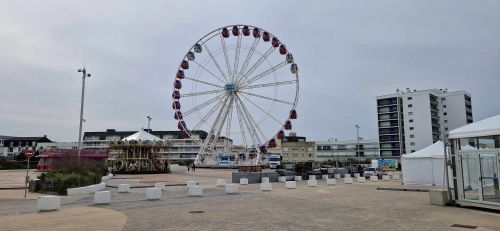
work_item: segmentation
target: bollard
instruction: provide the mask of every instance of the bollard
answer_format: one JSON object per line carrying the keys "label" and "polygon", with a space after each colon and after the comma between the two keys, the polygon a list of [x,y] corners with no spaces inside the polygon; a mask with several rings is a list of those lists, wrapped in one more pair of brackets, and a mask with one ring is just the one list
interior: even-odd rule
{"label": "bollard", "polygon": [[310,187],[317,187],[317,180],[315,179],[309,179],[307,182],[307,186]]}
{"label": "bollard", "polygon": [[357,182],[360,183],[365,183],[366,182],[366,178],[364,177],[357,177]]}
{"label": "bollard", "polygon": [[329,178],[329,175],[325,174],[323,176],[322,174],[322,179],[325,180]]}
{"label": "bollard", "polygon": [[313,179],[316,180],[316,175],[309,175],[309,180]]}
{"label": "bollard", "polygon": [[154,186],[156,188],[158,188],[162,190],[166,190],[165,182],[156,182]]}
{"label": "bollard", "polygon": [[238,185],[234,184],[226,184],[225,187],[225,192],[228,194],[234,194],[238,193]]}
{"label": "bollard", "polygon": [[354,178],[359,178],[360,177],[360,173],[354,173]]}
{"label": "bollard", "polygon": [[118,187],[118,192],[121,193],[126,193],[130,192],[130,184],[119,184]]}
{"label": "bollard", "polygon": [[348,173],[346,173],[345,175],[344,173],[344,178],[350,178],[352,176]]}
{"label": "bollard", "polygon": [[388,175],[383,175],[382,177],[383,181],[389,181],[390,180],[390,176]]}
{"label": "bollard", "polygon": [[188,195],[192,197],[195,196],[202,196],[203,192],[202,188],[200,187],[202,186],[196,185],[194,186],[192,186],[188,187]]}
{"label": "bollard", "polygon": [[226,184],[226,180],[221,178],[219,178],[218,180],[217,178],[216,185],[218,187],[224,187]]}
{"label": "bollard", "polygon": [[240,178],[240,185],[248,185],[248,178]]}
{"label": "bollard", "polygon": [[286,182],[286,176],[279,176],[278,178],[279,182]]}
{"label": "bollard", "polygon": [[188,182],[187,180],[187,187],[195,186],[199,184],[197,182],[193,180],[189,180]]}
{"label": "bollard", "polygon": [[94,204],[107,204],[111,203],[111,192],[109,191],[99,191],[94,193]]}
{"label": "bollard", "polygon": [[392,179],[395,180],[399,180],[400,178],[398,174],[394,174],[393,176],[392,174]]}
{"label": "bollard", "polygon": [[302,176],[295,176],[294,179],[296,181],[302,181]]}
{"label": "bollard", "polygon": [[326,180],[327,185],[336,185],[336,179],[332,179],[328,178]]}
{"label": "bollard", "polygon": [[341,179],[341,174],[334,174],[334,178],[337,179]]}
{"label": "bollard", "polygon": [[286,189],[295,189],[296,187],[296,182],[294,181],[286,181]]}
{"label": "bollard", "polygon": [[353,180],[352,182],[352,178],[348,177],[349,178],[344,178],[344,183],[347,184],[352,184]]}
{"label": "bollard", "polygon": [[260,185],[261,191],[271,191],[272,189],[272,184],[270,183],[261,183]]}
{"label": "bollard", "polygon": [[58,196],[40,196],[37,201],[37,209],[40,211],[47,211],[58,210],[60,207],[61,198]]}
{"label": "bollard", "polygon": [[148,188],[146,192],[146,200],[160,200],[161,198],[161,188],[154,187],[152,188]]}
{"label": "bollard", "polygon": [[261,179],[261,183],[269,183],[269,177],[262,177]]}
{"label": "bollard", "polygon": [[370,176],[370,182],[378,182],[378,176]]}

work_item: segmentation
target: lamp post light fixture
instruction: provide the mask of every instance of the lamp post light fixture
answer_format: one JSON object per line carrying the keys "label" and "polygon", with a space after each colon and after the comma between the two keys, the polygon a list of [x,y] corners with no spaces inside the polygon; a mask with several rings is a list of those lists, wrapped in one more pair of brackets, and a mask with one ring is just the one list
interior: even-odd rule
{"label": "lamp post light fixture", "polygon": [[79,123],[79,129],[78,148],[78,159],[80,159],[81,152],[82,148],[82,126],[84,121],[83,117],[84,101],[85,83],[85,79],[91,77],[91,73],[87,73],[87,71],[85,67],[82,69],[78,69],[78,72],[82,73],[82,83],[81,102],[80,118]]}

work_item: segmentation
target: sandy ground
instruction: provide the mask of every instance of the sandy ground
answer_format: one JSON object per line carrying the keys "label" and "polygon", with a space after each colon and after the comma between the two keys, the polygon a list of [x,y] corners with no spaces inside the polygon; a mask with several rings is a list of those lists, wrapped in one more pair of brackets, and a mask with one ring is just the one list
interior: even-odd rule
{"label": "sandy ground", "polygon": [[[36,226],[27,225],[41,223],[50,228],[69,227],[67,223],[80,223],[84,221],[92,221],[92,226],[71,226],[71,230],[107,230],[111,229],[138,230],[360,230],[466,230],[449,227],[454,224],[479,226],[474,230],[500,230],[500,213],[496,213],[457,207],[430,206],[428,193],[376,190],[377,186],[391,187],[401,185],[401,181],[356,183],[348,186],[340,182],[335,186],[327,186],[324,180],[318,180],[318,187],[307,187],[305,182],[299,182],[297,189],[285,189],[284,183],[273,183],[273,190],[269,192],[261,192],[258,184],[239,186],[240,193],[233,195],[225,194],[223,187],[216,187],[216,178],[225,178],[229,183],[232,170],[197,169],[196,172],[187,172],[182,167],[170,174],[122,176],[129,179],[111,179],[108,184],[127,183],[149,184],[153,181],[164,181],[173,185],[191,180],[197,180],[203,188],[204,197],[188,197],[186,186],[169,186],[162,194],[162,199],[157,201],[145,201],[145,188],[135,188],[129,193],[117,193],[116,188],[108,187],[112,194],[112,204],[95,206],[91,195],[63,197],[61,211],[40,213],[36,211],[36,200],[0,199],[0,231],[7,223],[9,229],[38,230]],[[82,217],[73,216],[72,210],[75,214],[82,210]],[[111,217],[106,220],[100,220],[104,217]],[[54,219],[45,216],[54,216]]]}
{"label": "sandy ground", "polygon": [[[19,187],[24,187],[25,185],[26,169],[22,170],[0,170],[0,188]],[[40,173],[32,169],[29,170],[29,175],[31,179],[36,179],[37,177]]]}

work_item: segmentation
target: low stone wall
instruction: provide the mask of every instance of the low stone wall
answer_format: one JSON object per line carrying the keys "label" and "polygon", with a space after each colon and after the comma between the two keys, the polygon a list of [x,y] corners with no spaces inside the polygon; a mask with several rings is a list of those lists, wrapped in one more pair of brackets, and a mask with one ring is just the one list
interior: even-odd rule
{"label": "low stone wall", "polygon": [[71,188],[67,189],[67,194],[68,196],[77,195],[91,194],[92,193],[103,190],[105,189],[106,185],[103,181],[99,184],[91,185],[83,187],[73,188]]}
{"label": "low stone wall", "polygon": [[263,177],[267,177],[269,178],[269,182],[278,182],[278,178],[279,178],[278,174],[275,172],[233,172],[232,175],[232,183],[240,183],[240,179],[243,178],[247,178],[249,184],[256,183],[261,183],[262,176]]}

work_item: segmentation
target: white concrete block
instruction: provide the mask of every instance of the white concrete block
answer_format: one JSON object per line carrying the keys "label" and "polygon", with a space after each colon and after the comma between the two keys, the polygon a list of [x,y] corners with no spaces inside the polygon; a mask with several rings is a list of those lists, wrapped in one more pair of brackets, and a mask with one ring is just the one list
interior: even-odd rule
{"label": "white concrete block", "polygon": [[296,182],[294,181],[286,181],[286,185],[285,185],[287,189],[295,189],[296,187]]}
{"label": "white concrete block", "polygon": [[130,184],[119,184],[118,187],[118,192],[121,193],[126,193],[130,192]]}
{"label": "white concrete block", "polygon": [[344,178],[350,178],[352,176],[348,173],[346,173],[345,175],[344,173]]}
{"label": "white concrete block", "polygon": [[309,175],[309,180],[312,179],[316,180],[316,175]]}
{"label": "white concrete block", "polygon": [[360,177],[360,173],[354,173],[354,178],[359,178]]}
{"label": "white concrete block", "polygon": [[260,185],[261,191],[271,191],[272,189],[272,184],[270,183],[261,183]]}
{"label": "white concrete block", "polygon": [[201,187],[202,186],[197,185],[195,186],[190,186],[188,189],[188,195],[191,196],[201,196],[203,195],[203,191]]}
{"label": "white concrete block", "polygon": [[226,179],[219,178],[218,180],[217,178],[216,185],[218,187],[224,187],[226,184]]}
{"label": "white concrete block", "polygon": [[195,186],[199,184],[197,182],[193,180],[189,180],[188,182],[187,180],[187,187]]}
{"label": "white concrete block", "polygon": [[336,185],[336,179],[331,179],[330,178],[326,179],[327,186],[328,185]]}
{"label": "white concrete block", "polygon": [[307,186],[310,187],[317,187],[317,180],[315,179],[309,179],[307,182]]}
{"label": "white concrete block", "polygon": [[160,200],[161,198],[162,189],[160,188],[154,187],[152,188],[147,188],[146,195],[146,199],[149,200]]}
{"label": "white concrete block", "polygon": [[341,178],[341,174],[334,174],[334,178],[336,179],[340,179]]}
{"label": "white concrete block", "polygon": [[322,174],[322,179],[325,180],[329,178],[329,175],[325,174],[323,176]]}
{"label": "white concrete block", "polygon": [[225,192],[228,194],[233,194],[238,193],[238,185],[236,184],[226,184],[225,187]]}
{"label": "white concrete block", "polygon": [[269,183],[269,177],[262,177],[261,179],[261,183]]}
{"label": "white concrete block", "polygon": [[48,196],[40,196],[37,201],[37,209],[40,211],[49,211],[61,209],[60,208],[61,197],[59,196],[54,196],[50,195]]}
{"label": "white concrete block", "polygon": [[393,180],[399,180],[400,178],[401,177],[397,174],[393,174],[392,177]]}
{"label": "white concrete block", "polygon": [[109,174],[105,176],[103,176],[101,177],[101,181],[103,181],[111,179],[113,176],[113,174]]}
{"label": "white concrete block", "polygon": [[294,179],[296,181],[302,181],[302,176],[295,176]]}
{"label": "white concrete block", "polygon": [[286,182],[286,176],[279,176],[278,178],[279,182]]}
{"label": "white concrete block", "polygon": [[382,178],[383,181],[389,181],[390,180],[390,176],[388,175],[383,175]]}
{"label": "white concrete block", "polygon": [[240,185],[248,185],[248,178],[240,178]]}
{"label": "white concrete block", "polygon": [[94,197],[94,203],[97,204],[107,204],[111,203],[111,192],[109,191],[98,191],[100,192],[95,192]]}
{"label": "white concrete block", "polygon": [[366,178],[364,177],[357,177],[357,182],[360,183],[365,183],[366,182]]}
{"label": "white concrete block", "polygon": [[378,176],[370,176],[370,182],[378,182]]}
{"label": "white concrete block", "polygon": [[352,184],[353,181],[352,178],[348,177],[349,178],[344,178],[344,183],[347,184]]}
{"label": "white concrete block", "polygon": [[166,190],[166,188],[165,184],[166,186],[165,182],[156,182],[154,186],[156,188],[158,188],[162,190]]}

